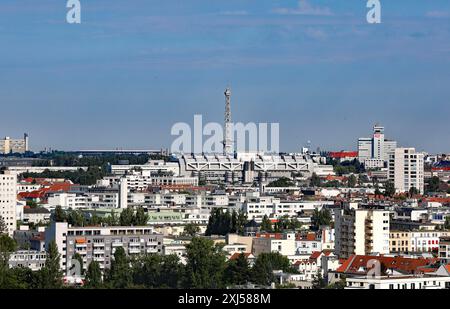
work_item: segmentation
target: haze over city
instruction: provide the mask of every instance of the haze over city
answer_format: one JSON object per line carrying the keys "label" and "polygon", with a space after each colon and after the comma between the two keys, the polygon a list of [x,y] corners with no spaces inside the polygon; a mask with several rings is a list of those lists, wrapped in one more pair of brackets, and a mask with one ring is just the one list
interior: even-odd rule
{"label": "haze over city", "polygon": [[374,123],[385,125],[387,135],[403,146],[415,146],[418,150],[438,153],[448,152],[450,79],[450,3],[444,0],[426,1],[383,1],[382,24],[367,25],[365,1],[295,1],[242,0],[220,1],[133,1],[133,5],[119,0],[82,2],[82,24],[70,25],[65,22],[66,7],[64,1],[51,0],[27,1],[3,0],[0,9],[0,43],[4,48],[0,48],[0,99],[3,117],[0,123],[0,135],[16,137],[27,131],[30,135],[31,149],[37,151],[47,147],[64,150],[98,148],[168,148],[174,139],[169,132],[175,122],[192,122],[194,114],[203,114],[205,121],[223,122],[223,89],[229,84],[233,90],[232,102],[233,122],[280,122],[280,151],[297,151],[310,139],[313,147],[329,150],[356,150],[358,137],[370,134]]}

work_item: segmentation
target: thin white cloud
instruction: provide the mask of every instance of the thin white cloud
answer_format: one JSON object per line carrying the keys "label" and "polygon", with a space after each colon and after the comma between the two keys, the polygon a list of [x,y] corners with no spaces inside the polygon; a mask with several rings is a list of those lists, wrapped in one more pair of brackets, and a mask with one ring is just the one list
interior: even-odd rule
{"label": "thin white cloud", "polygon": [[314,6],[307,0],[299,0],[298,7],[296,8],[278,8],[273,10],[273,12],[277,14],[288,15],[301,15],[322,16],[332,16],[333,12],[328,7],[324,7]]}
{"label": "thin white cloud", "polygon": [[248,15],[248,12],[244,10],[239,10],[237,11],[228,11],[220,12],[220,15],[233,16],[244,16]]}
{"label": "thin white cloud", "polygon": [[435,18],[446,18],[450,17],[450,12],[444,11],[430,11],[426,13],[426,17]]}

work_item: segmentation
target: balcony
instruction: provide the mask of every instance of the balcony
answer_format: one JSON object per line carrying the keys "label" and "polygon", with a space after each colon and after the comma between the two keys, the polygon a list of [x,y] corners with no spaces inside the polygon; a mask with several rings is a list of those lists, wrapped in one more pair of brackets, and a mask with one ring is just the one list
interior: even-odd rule
{"label": "balcony", "polygon": [[129,251],[129,254],[140,254],[141,252],[140,248],[131,248],[127,251]]}

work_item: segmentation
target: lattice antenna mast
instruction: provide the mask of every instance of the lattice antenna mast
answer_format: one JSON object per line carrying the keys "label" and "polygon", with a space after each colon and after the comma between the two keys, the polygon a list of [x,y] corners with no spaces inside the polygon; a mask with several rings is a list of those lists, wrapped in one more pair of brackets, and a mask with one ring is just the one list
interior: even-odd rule
{"label": "lattice antenna mast", "polygon": [[231,90],[228,86],[226,89],[224,93],[226,100],[225,108],[224,121],[225,128],[224,131],[224,139],[223,143],[224,147],[224,149],[223,147],[224,155],[231,155],[233,154],[232,133],[232,126],[231,105]]}

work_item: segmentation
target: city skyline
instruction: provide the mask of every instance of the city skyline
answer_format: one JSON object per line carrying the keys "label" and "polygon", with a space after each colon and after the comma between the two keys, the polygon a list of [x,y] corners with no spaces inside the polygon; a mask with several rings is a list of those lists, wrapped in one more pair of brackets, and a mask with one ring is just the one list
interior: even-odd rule
{"label": "city skyline", "polygon": [[447,153],[450,130],[446,120],[450,110],[449,98],[450,40],[450,4],[445,1],[408,1],[382,2],[382,25],[368,25],[365,19],[367,9],[364,1],[234,1],[211,3],[202,0],[188,6],[181,1],[136,1],[136,6],[130,7],[119,0],[82,2],[82,24],[70,25],[65,22],[66,6],[54,0],[25,1],[19,5],[14,1],[6,0],[0,11],[0,41],[10,48],[0,49],[1,81],[0,99],[5,116],[0,123],[0,136],[20,137],[24,132],[30,133],[30,149],[37,151],[46,148],[65,150],[101,148],[169,148],[174,139],[169,130],[175,122],[191,123],[194,114],[203,114],[206,121],[223,122],[223,90],[228,84],[233,88],[232,108],[234,122],[280,122],[280,151],[296,152],[310,139],[314,149],[318,146],[325,150],[357,150],[357,138],[369,134],[374,124],[379,123],[386,127],[386,136],[398,141],[399,145],[433,153]]}

